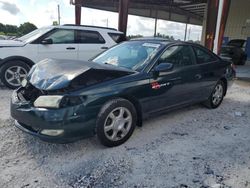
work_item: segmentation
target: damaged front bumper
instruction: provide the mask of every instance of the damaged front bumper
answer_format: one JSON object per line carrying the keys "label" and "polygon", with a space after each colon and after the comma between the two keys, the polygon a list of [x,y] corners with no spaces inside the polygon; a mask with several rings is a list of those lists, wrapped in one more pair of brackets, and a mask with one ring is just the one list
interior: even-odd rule
{"label": "damaged front bumper", "polygon": [[56,109],[38,108],[34,107],[29,101],[23,101],[17,96],[18,90],[13,92],[11,103],[11,115],[16,121],[15,125],[20,129],[25,132],[38,137],[42,140],[49,142],[64,143],[71,142],[94,135],[95,122],[96,114],[96,109],[83,107],[85,105],[79,105]]}

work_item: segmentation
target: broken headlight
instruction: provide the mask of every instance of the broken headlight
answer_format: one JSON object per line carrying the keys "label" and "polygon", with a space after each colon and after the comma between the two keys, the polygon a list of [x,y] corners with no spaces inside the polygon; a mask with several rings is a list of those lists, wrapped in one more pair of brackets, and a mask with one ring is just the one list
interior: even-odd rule
{"label": "broken headlight", "polygon": [[64,96],[52,95],[50,96],[41,96],[36,99],[34,103],[34,106],[37,107],[52,108],[59,108],[60,106],[61,101],[63,97]]}
{"label": "broken headlight", "polygon": [[35,108],[36,107],[51,108],[61,108],[65,107],[78,105],[83,103],[83,98],[79,96],[70,96],[52,95],[48,95],[46,96],[41,96],[36,99],[34,103]]}

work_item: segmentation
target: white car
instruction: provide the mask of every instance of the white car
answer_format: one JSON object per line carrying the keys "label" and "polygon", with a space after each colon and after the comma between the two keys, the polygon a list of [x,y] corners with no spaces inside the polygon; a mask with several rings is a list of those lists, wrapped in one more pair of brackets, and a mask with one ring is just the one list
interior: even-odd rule
{"label": "white car", "polygon": [[30,68],[36,63],[46,58],[66,59],[77,60],[88,60],[92,57],[116,44],[123,37],[123,33],[111,28],[107,28],[91,26],[83,26],[69,25],[42,27],[20,38],[13,40],[0,40],[0,78],[3,84],[12,89],[19,87],[21,85],[21,81],[25,78]]}

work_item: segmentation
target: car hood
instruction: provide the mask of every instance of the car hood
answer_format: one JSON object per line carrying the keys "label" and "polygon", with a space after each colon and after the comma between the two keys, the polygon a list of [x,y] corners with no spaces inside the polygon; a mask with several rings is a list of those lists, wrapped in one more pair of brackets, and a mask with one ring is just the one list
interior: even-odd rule
{"label": "car hood", "polygon": [[0,47],[21,47],[25,45],[25,43],[21,41],[15,40],[0,40]]}
{"label": "car hood", "polygon": [[128,69],[117,67],[110,65],[103,65],[92,62],[86,61],[67,60],[51,59],[46,59],[33,66],[29,73],[27,77],[28,82],[29,82],[35,87],[41,90],[47,90],[47,91],[63,89],[70,88],[84,87],[88,86],[123,76],[134,73],[135,72]]}

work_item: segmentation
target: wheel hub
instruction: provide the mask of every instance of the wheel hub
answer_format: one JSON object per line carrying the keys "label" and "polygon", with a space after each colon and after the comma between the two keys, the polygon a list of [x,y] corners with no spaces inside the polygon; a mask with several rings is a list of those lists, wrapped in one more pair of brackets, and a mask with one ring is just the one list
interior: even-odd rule
{"label": "wheel hub", "polygon": [[212,97],[212,101],[214,105],[218,105],[221,101],[223,97],[223,86],[219,84],[219,85],[216,86],[214,92],[213,96]]}
{"label": "wheel hub", "polygon": [[120,107],[115,109],[111,112],[110,112],[105,121],[104,128],[105,136],[109,139],[113,141],[117,141],[120,140],[125,137],[128,133],[131,127],[132,123],[132,116],[130,112],[127,108],[123,107]]}
{"label": "wheel hub", "polygon": [[27,70],[24,68],[20,66],[11,66],[13,67],[9,67],[5,72],[5,79],[7,83],[13,86],[17,87],[21,85],[22,80],[26,77],[27,73]]}

